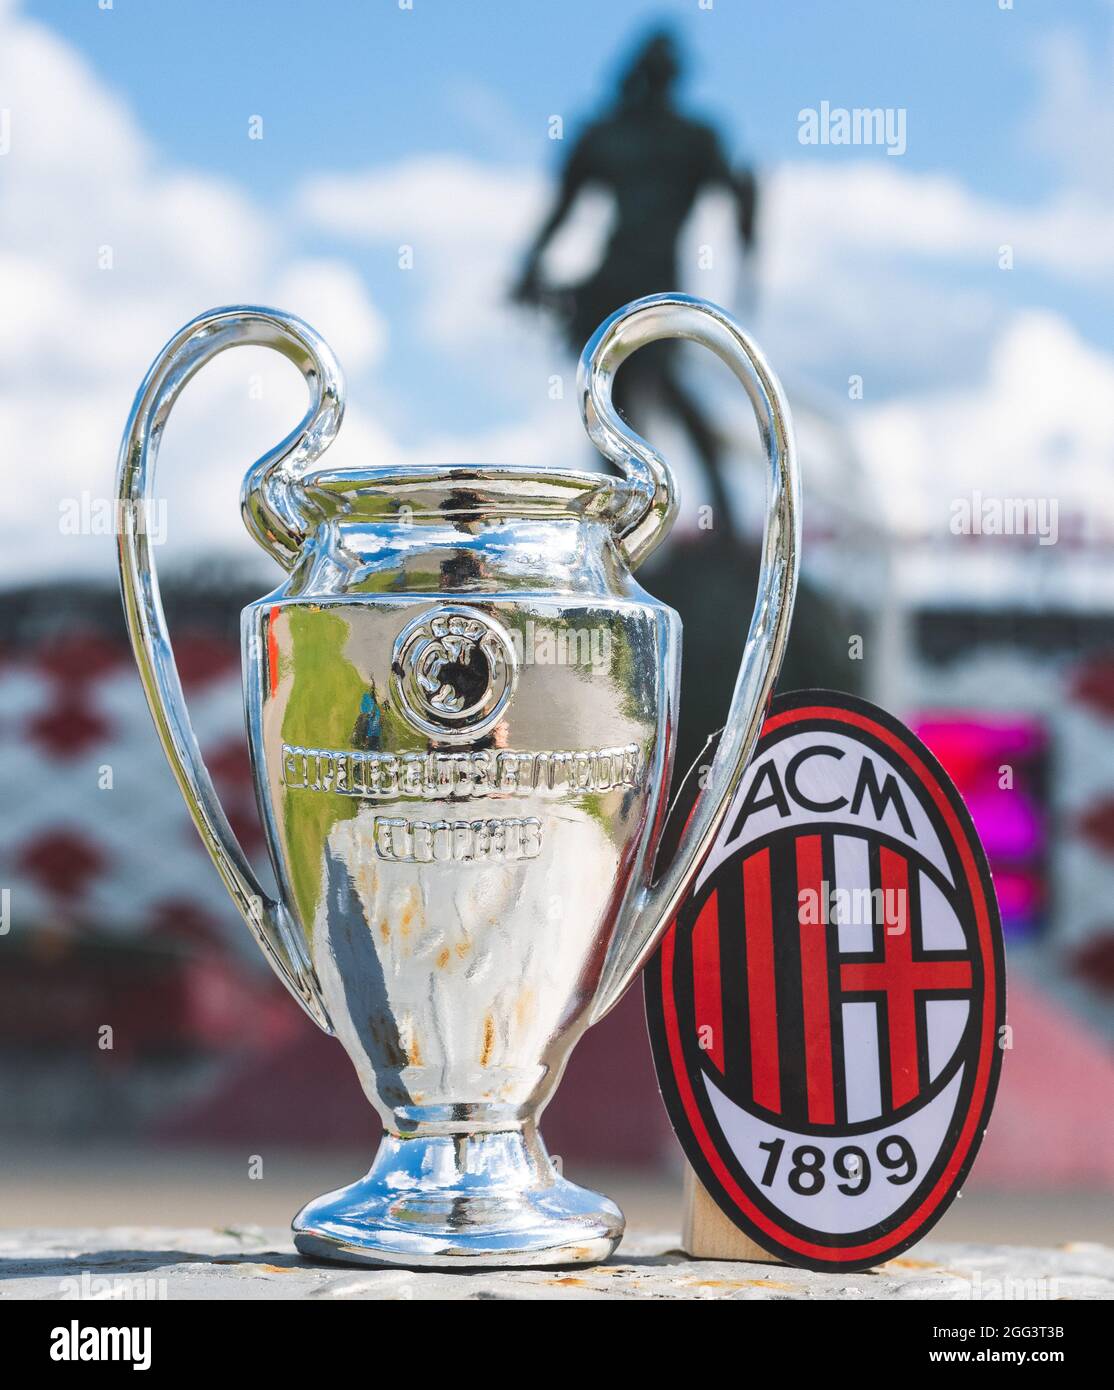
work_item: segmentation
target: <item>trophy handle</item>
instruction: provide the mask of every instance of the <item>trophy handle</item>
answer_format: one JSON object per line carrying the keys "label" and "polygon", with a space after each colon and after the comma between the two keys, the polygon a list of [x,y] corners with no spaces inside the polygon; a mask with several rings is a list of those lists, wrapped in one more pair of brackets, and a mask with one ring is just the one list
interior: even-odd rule
{"label": "trophy handle", "polygon": [[[678,294],[661,294],[634,301],[609,319],[588,344],[581,359],[579,392],[585,425],[594,443],[636,486],[638,510],[621,520],[618,541],[632,569],[661,542],[675,518],[678,505],[676,486],[664,459],[622,421],[611,401],[613,377],[624,360],[643,345],[666,338],[689,339],[708,347],[731,368],[750,396],[768,461],[767,500],[762,557],[756,600],[724,731],[714,754],[706,786],[699,794],[674,859],[657,881],[642,888],[627,903],[609,949],[589,1021],[595,1022],[613,1007],[657,945],[700,870],[724,820],[757,741],[786,645],[797,582],[800,544],[800,488],[795,446],[788,407],[781,387],[760,351],[724,311],[706,302]],[[666,746],[673,747],[675,712],[670,711]]]}
{"label": "trophy handle", "polygon": [[161,351],[140,387],[121,443],[118,478],[118,554],[124,608],[133,648],[148,703],[164,750],[197,829],[225,885],[270,964],[304,1009],[327,1032],[333,1031],[299,932],[285,907],[264,892],[221,807],[191,725],[162,608],[154,556],[145,519],[152,502],[158,447],[169,414],[182,388],[203,365],[230,346],[253,345],[273,347],[300,368],[311,391],[311,405],[299,426],[250,470],[243,488],[244,517],[257,540],[288,568],[292,566],[308,524],[302,510],[299,477],[334,439],[343,415],[343,377],[330,349],[307,325],[289,315],[267,309],[232,307],[208,311],[185,326]]}

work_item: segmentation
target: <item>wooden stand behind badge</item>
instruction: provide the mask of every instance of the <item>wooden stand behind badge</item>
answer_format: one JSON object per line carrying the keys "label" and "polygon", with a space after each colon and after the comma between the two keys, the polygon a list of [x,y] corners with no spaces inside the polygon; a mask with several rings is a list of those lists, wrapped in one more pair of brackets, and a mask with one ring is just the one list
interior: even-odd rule
{"label": "wooden stand behind badge", "polygon": [[690,1165],[686,1164],[684,1179],[684,1212],[682,1236],[682,1247],[689,1256],[695,1258],[777,1263],[783,1263],[779,1258],[760,1247],[728,1218],[702,1185]]}

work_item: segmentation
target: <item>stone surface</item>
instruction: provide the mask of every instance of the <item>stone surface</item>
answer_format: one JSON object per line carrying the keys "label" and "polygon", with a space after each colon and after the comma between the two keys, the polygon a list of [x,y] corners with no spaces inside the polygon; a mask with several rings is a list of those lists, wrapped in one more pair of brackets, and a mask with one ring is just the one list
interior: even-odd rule
{"label": "stone surface", "polygon": [[770,1264],[690,1260],[677,1249],[675,1235],[633,1230],[608,1264],[584,1269],[455,1273],[374,1270],[313,1264],[296,1255],[288,1232],[247,1227],[222,1230],[118,1227],[103,1229],[0,1231],[0,1299],[153,1298],[186,1299],[630,1299],[1002,1299],[1114,1299],[1114,1248],[1078,1242],[1057,1248],[924,1243],[912,1257],[895,1259],[869,1272],[821,1274]]}

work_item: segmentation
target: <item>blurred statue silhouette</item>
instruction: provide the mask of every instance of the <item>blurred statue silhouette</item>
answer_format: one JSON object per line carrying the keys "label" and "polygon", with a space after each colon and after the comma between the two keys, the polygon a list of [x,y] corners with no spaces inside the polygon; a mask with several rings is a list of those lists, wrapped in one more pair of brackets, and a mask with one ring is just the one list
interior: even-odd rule
{"label": "blurred statue silhouette", "polygon": [[[559,321],[576,354],[603,320],[635,297],[679,288],[678,245],[683,226],[701,191],[718,187],[732,194],[737,232],[744,254],[753,253],[758,191],[750,170],[732,170],[715,130],[677,110],[673,94],[682,69],[676,46],[668,32],[658,31],[642,42],[625,72],[614,104],[584,130],[566,159],[556,200],[529,250],[513,295],[518,301],[542,306]],[[615,378],[613,400],[620,412],[644,435],[638,414],[652,403],[680,422],[699,461],[713,509],[711,529],[680,536],[657,563],[653,581],[655,595],[686,614],[681,718],[677,748],[678,767],[686,767],[700,754],[706,734],[717,726],[735,681],[734,643],[724,641],[724,619],[749,613],[758,550],[734,523],[725,485],[728,445],[679,376],[675,343],[648,344],[628,360]],[[846,632],[864,630],[861,620],[852,629],[831,598],[804,575],[798,590],[792,631],[779,685],[784,689],[822,685],[854,690],[859,685],[858,663],[847,661]],[[616,213],[599,268],[577,285],[557,286],[545,283],[541,269],[542,254],[568,216],[580,192],[593,187],[610,194]]]}
{"label": "blurred statue silhouette", "polygon": [[[532,244],[513,295],[519,302],[541,304],[560,320],[573,349],[577,354],[602,321],[627,302],[647,294],[676,290],[680,282],[677,260],[678,240],[699,193],[711,187],[725,188],[734,196],[738,234],[745,254],[754,249],[757,189],[752,172],[731,169],[715,130],[677,110],[672,94],[681,70],[676,44],[668,32],[658,31],[642,43],[622,79],[616,104],[584,131],[567,157],[555,202]],[[715,510],[715,531],[725,543],[733,538],[732,519],[723,480],[723,441],[677,374],[675,344],[655,344],[637,353],[616,377],[614,400],[618,410],[633,423],[640,407],[650,399],[681,423],[700,461]],[[614,225],[600,265],[586,280],[573,286],[555,287],[544,284],[539,266],[546,247],[567,218],[581,190],[600,187],[612,195],[615,208]]]}

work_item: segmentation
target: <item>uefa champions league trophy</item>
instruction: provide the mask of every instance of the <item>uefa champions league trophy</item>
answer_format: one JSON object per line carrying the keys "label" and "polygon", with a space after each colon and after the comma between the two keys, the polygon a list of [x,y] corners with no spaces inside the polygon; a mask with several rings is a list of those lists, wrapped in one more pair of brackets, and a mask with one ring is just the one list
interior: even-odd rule
{"label": "uefa champions league trophy", "polygon": [[[578,392],[589,437],[622,476],[506,465],[314,470],[342,423],[344,382],[331,350],[305,322],[273,310],[235,306],[202,314],[171,339],[143,381],[122,440],[119,479],[122,595],[138,668],[163,747],[213,863],[273,968],[307,1013],[342,1042],[386,1131],[367,1176],[308,1203],[293,1221],[297,1248],[307,1255],[348,1262],[453,1268],[574,1264],[606,1259],[622,1236],[624,1217],[611,1200],[567,1181],[550,1161],[536,1125],[579,1036],[613,1007],[652,951],[707,855],[754,747],[787,639],[799,563],[799,489],[791,425],[781,388],[757,349],[722,309],[672,293],[642,299],[614,314],[591,339],[581,360]],[[271,346],[302,369],[312,402],[300,425],[246,474],[241,512],[252,536],[290,573],[280,587],[242,612],[242,649],[246,720],[258,799],[278,886],[277,901],[266,894],[224,816],[191,728],[162,610],[150,537],[139,521],[152,496],[159,437],[181,388],[214,355],[239,344]],[[724,733],[677,853],[655,878],[655,854],[667,807],[679,693],[681,620],[637,585],[632,573],[664,539],[679,510],[675,482],[664,460],[623,422],[610,401],[615,371],[640,346],[671,337],[701,342],[733,369],[754,405],[768,462],[767,516],[757,597]],[[725,642],[736,629],[735,615],[721,613]]]}

